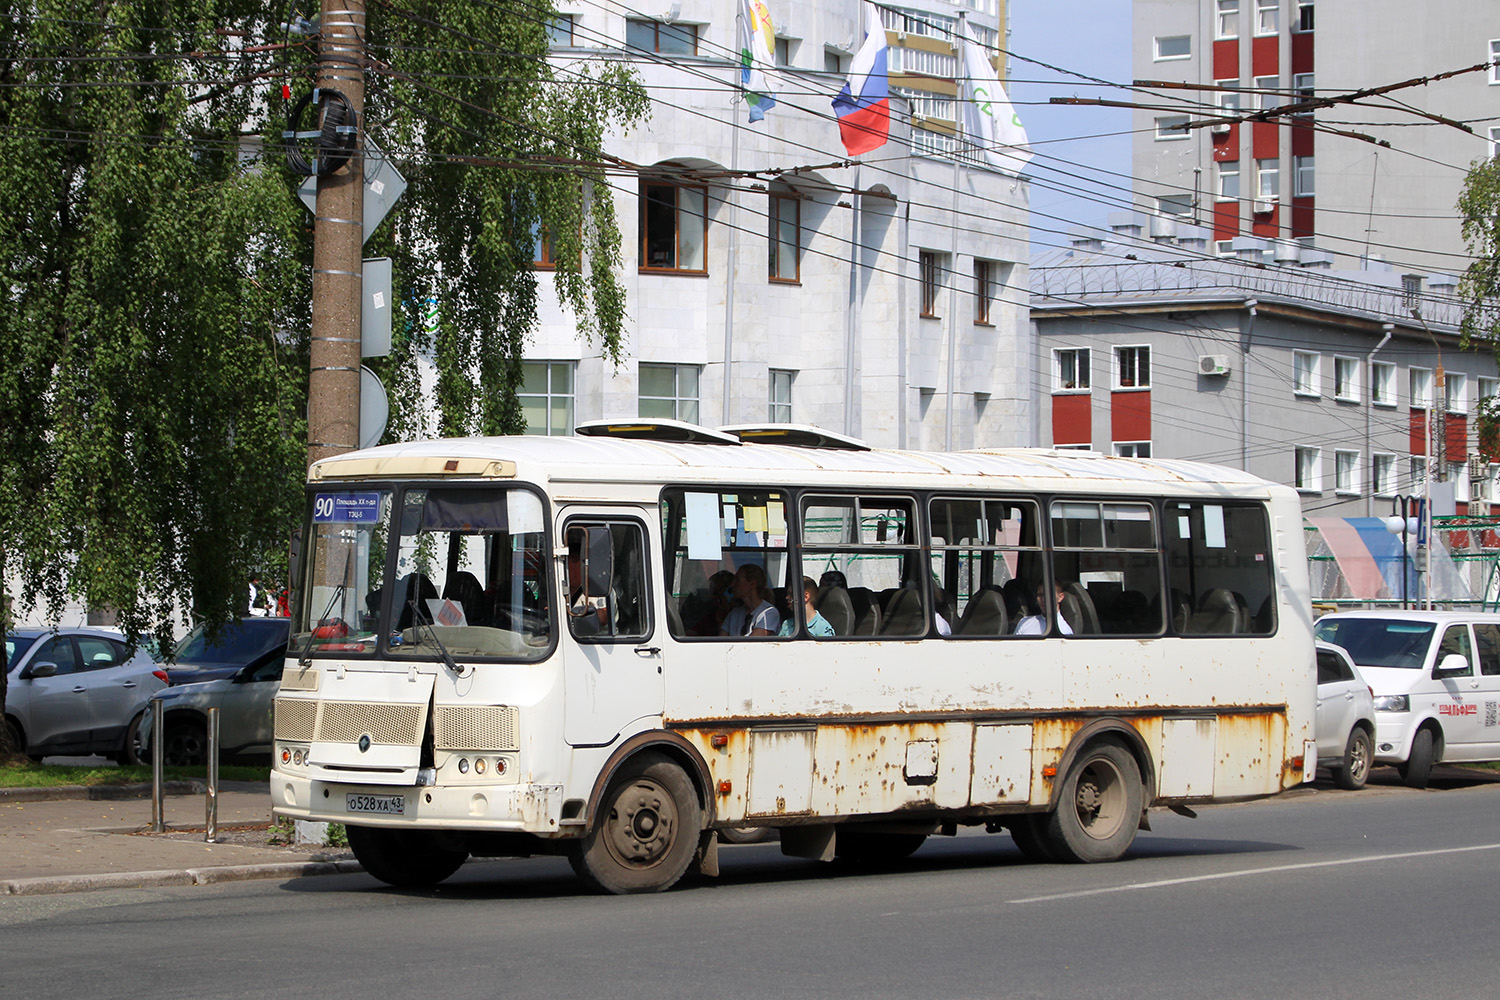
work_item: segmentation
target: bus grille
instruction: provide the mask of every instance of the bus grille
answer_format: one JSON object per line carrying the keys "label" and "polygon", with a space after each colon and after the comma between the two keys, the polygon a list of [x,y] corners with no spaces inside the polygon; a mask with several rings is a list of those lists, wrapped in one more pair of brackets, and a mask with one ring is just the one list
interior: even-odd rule
{"label": "bus grille", "polygon": [[434,747],[440,749],[497,752],[518,750],[516,715],[515,707],[439,706],[434,711]]}
{"label": "bus grille", "polygon": [[302,699],[297,700],[277,698],[274,704],[274,739],[297,742],[311,742],[314,734],[317,708],[317,701]]}
{"label": "bus grille", "polygon": [[417,746],[421,738],[424,705],[395,705],[324,701],[316,728],[316,739],[320,741],[355,743],[361,736],[368,733],[376,744],[388,745]]}

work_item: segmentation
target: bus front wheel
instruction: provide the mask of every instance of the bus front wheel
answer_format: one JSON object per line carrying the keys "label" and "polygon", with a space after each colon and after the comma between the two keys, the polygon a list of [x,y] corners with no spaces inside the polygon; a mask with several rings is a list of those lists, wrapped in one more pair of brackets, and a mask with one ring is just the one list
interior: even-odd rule
{"label": "bus front wheel", "polygon": [[1087,747],[1072,764],[1058,797],[1058,806],[1047,821],[1046,829],[1048,846],[1057,860],[1086,863],[1116,860],[1133,842],[1143,807],[1143,787],[1136,761],[1125,748],[1114,742],[1100,742]]}
{"label": "bus front wheel", "polygon": [[624,763],[610,782],[586,836],[570,848],[568,856],[575,873],[593,888],[615,894],[661,892],[680,880],[694,858],[702,825],[702,814],[695,788],[681,767],[657,753],[643,753]]}
{"label": "bus front wheel", "polygon": [[454,848],[433,832],[420,830],[396,830],[349,825],[345,828],[349,846],[366,872],[381,881],[396,887],[407,888],[432,886],[448,878],[462,865],[468,856],[466,851]]}

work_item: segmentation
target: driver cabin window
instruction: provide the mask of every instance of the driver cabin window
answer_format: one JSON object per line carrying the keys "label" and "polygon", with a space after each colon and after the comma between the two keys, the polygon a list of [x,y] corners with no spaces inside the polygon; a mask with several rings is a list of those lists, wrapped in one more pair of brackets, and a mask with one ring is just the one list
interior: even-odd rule
{"label": "driver cabin window", "polygon": [[570,633],[580,642],[638,641],[650,636],[651,630],[645,573],[644,532],[640,522],[574,520],[567,523],[566,534],[567,553],[565,607]]}

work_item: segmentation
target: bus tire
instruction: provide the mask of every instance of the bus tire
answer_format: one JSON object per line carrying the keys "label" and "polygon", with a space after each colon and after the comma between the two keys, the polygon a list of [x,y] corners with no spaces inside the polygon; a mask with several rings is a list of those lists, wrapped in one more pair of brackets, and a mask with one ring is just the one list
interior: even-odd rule
{"label": "bus tire", "polygon": [[1050,848],[1046,828],[1048,817],[1042,814],[1024,814],[1013,817],[1007,825],[1012,839],[1024,857],[1029,861],[1036,863],[1049,863],[1056,860]]}
{"label": "bus tire", "polygon": [[467,859],[467,852],[454,849],[435,833],[423,830],[396,830],[350,825],[345,827],[348,843],[356,858],[368,874],[392,886],[403,888],[424,887],[437,884],[452,875]]}
{"label": "bus tire", "polygon": [[724,828],[717,831],[720,843],[737,844],[748,844],[761,842],[770,838],[771,828],[762,826],[751,826],[753,827]]}
{"label": "bus tire", "polygon": [[1419,789],[1426,788],[1435,756],[1435,740],[1431,727],[1424,727],[1415,734],[1409,755],[1401,772],[1402,781],[1409,787]]}
{"label": "bus tire", "polygon": [[920,848],[927,838],[927,834],[899,833],[875,833],[845,829],[841,826],[837,831],[835,841],[835,856],[841,860],[870,864],[886,864],[898,862],[907,858]]}
{"label": "bus tire", "polygon": [[1099,741],[1090,745],[1073,762],[1058,795],[1057,808],[1049,815],[1046,826],[1047,845],[1056,860],[1081,863],[1091,863],[1116,860],[1123,855],[1133,841],[1142,813],[1144,792],[1137,762],[1125,748],[1113,741]]}
{"label": "bus tire", "polygon": [[1332,776],[1337,787],[1346,790],[1359,790],[1365,786],[1373,758],[1373,748],[1370,734],[1364,728],[1356,726],[1351,733],[1341,763],[1331,768]]}
{"label": "bus tire", "polygon": [[626,761],[613,776],[601,800],[587,834],[567,851],[574,872],[587,884],[598,890],[614,894],[661,892],[669,888],[680,879],[694,859],[702,825],[702,811],[693,784],[680,766],[658,753],[644,752]]}

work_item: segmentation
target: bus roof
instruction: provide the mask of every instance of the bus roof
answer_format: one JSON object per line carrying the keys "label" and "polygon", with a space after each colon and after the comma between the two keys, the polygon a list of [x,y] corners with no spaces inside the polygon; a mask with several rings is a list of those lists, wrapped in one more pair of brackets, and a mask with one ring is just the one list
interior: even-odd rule
{"label": "bus roof", "polygon": [[1123,492],[1198,495],[1206,493],[1262,498],[1289,489],[1235,469],[1187,461],[1115,458],[1091,452],[1039,449],[1007,449],[942,452],[816,448],[766,444],[725,445],[595,437],[526,436],[440,439],[391,444],[319,460],[310,470],[311,481],[398,479],[518,479],[546,483],[692,483],[828,486],[850,486],[869,489],[993,489],[1065,492],[1108,485]]}

